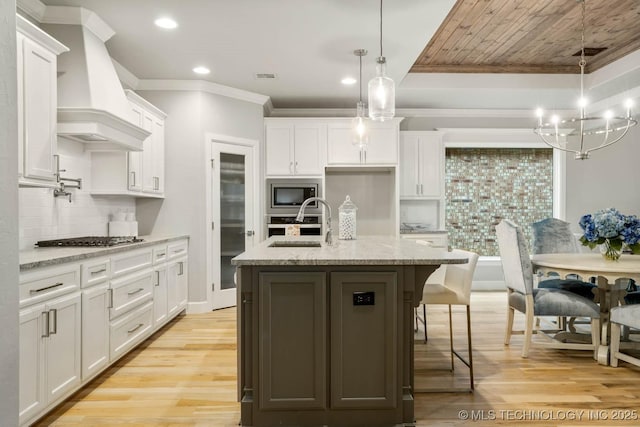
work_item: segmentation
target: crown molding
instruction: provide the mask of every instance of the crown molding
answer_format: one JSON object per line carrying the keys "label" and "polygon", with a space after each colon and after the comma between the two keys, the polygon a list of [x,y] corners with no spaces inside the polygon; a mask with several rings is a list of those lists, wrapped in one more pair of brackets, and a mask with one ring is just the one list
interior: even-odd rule
{"label": "crown molding", "polygon": [[202,80],[174,80],[152,79],[140,79],[138,85],[133,89],[138,90],[171,91],[201,91],[223,96],[264,106],[270,99],[268,96],[263,95],[210,82]]}
{"label": "crown molding", "polygon": [[[535,113],[533,110],[525,109],[443,109],[421,108],[398,108],[395,115],[407,118],[437,117],[470,118],[522,118],[535,119]],[[344,108],[340,109],[322,108],[315,109],[311,108],[273,108],[268,116],[273,117],[353,117],[356,112],[355,108]]]}
{"label": "crown molding", "polygon": [[47,6],[45,14],[41,21],[42,23],[49,24],[82,25],[98,37],[103,42],[105,42],[115,35],[115,31],[93,11],[80,7],[58,6]]}
{"label": "crown molding", "polygon": [[31,18],[39,22],[41,21],[45,14],[47,6],[39,0],[17,0],[16,5],[18,9]]}

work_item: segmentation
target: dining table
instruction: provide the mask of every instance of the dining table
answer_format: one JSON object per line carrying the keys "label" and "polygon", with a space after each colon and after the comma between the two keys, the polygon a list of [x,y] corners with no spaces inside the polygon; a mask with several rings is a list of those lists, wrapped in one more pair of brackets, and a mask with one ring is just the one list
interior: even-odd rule
{"label": "dining table", "polygon": [[620,283],[616,284],[618,279],[632,279],[640,283],[640,256],[631,254],[624,254],[616,261],[607,260],[600,253],[555,253],[553,254],[538,254],[531,257],[534,273],[545,275],[556,273],[562,277],[570,275],[579,275],[584,281],[595,276],[599,297],[601,327],[606,332],[601,334],[601,341],[597,351],[598,364],[609,365],[609,354],[610,332],[609,315],[610,309],[620,303],[626,289],[620,287]]}

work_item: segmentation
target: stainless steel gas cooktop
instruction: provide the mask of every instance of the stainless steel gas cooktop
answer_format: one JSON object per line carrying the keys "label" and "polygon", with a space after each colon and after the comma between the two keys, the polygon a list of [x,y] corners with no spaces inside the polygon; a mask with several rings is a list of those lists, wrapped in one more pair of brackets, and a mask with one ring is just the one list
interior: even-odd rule
{"label": "stainless steel gas cooktop", "polygon": [[141,242],[144,240],[133,236],[86,236],[83,237],[37,241],[36,246],[41,247],[71,247],[75,246],[82,247],[104,247]]}

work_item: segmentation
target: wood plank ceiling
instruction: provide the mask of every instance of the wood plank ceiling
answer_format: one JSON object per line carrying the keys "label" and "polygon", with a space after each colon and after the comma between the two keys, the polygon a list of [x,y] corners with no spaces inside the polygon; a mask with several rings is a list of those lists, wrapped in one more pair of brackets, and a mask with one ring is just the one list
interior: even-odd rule
{"label": "wood plank ceiling", "polygon": [[[579,58],[581,34],[581,2],[576,0],[458,0],[433,37],[415,62],[410,72],[419,73],[579,73]],[[592,56],[586,56],[586,73],[592,72],[640,48],[640,0],[586,0],[585,29],[585,52],[591,49],[603,50]]]}

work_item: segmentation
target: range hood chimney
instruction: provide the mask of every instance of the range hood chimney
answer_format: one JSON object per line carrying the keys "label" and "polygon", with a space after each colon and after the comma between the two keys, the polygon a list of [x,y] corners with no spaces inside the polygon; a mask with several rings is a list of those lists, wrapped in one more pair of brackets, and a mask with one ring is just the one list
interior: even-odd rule
{"label": "range hood chimney", "polygon": [[59,136],[86,143],[88,150],[117,150],[140,151],[144,140],[149,136],[150,132],[132,123],[133,118],[130,107],[104,42],[115,33],[96,15],[85,8],[59,7],[48,6],[43,28],[52,36],[69,47],[70,51],[58,56],[58,122],[57,127]]}

